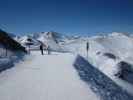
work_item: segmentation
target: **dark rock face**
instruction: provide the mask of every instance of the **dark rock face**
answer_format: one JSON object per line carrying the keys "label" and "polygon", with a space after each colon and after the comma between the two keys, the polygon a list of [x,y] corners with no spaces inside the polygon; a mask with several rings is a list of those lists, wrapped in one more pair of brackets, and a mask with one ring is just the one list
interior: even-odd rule
{"label": "dark rock face", "polygon": [[103,55],[108,57],[109,58],[110,58],[114,60],[117,58],[114,54],[110,53],[104,53]]}
{"label": "dark rock face", "polygon": [[99,51],[95,54],[100,55],[102,53]]}
{"label": "dark rock face", "polygon": [[133,84],[133,66],[130,64],[124,61],[122,61],[118,63],[119,71],[117,75],[115,75],[122,79],[127,81]]}
{"label": "dark rock face", "polygon": [[101,100],[133,100],[133,96],[132,96],[125,91],[112,80],[96,68],[92,65],[86,60],[82,57],[80,56],[79,55],[74,63],[74,66],[78,73],[81,79],[87,83],[87,84],[91,86],[92,91],[94,91],[99,97],[100,95]]}

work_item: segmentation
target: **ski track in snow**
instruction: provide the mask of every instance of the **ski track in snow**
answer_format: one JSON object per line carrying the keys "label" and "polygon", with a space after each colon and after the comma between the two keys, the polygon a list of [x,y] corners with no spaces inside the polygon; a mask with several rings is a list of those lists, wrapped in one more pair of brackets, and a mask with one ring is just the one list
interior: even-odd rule
{"label": "ski track in snow", "polygon": [[91,91],[87,84],[86,84],[82,81],[80,79],[76,71],[73,66],[72,67],[75,57],[75,56],[71,54],[65,53],[56,53],[49,55],[44,55],[42,56],[39,51],[35,51],[29,56],[27,56],[25,61],[17,64],[12,68],[8,70],[4,71],[0,74],[0,100],[99,100],[97,96]]}

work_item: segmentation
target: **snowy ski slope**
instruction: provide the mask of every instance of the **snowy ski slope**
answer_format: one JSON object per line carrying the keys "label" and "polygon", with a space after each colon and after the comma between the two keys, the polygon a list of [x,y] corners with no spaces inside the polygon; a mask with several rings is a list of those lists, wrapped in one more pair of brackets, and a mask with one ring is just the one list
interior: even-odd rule
{"label": "snowy ski slope", "polygon": [[99,100],[99,98],[90,90],[88,85],[87,85],[82,81],[80,79],[76,71],[72,65],[75,58],[75,56],[71,54],[65,53],[55,53],[50,55],[46,55],[42,56],[39,51],[34,51],[31,55],[26,57],[25,61],[20,63],[16,64],[16,66],[9,70],[3,71],[0,75],[0,100]]}

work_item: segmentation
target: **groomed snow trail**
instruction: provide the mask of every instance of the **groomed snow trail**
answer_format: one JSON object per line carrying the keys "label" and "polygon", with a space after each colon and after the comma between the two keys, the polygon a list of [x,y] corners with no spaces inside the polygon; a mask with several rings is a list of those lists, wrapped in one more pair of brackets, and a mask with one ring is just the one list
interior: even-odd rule
{"label": "groomed snow trail", "polygon": [[36,51],[35,51],[33,52],[32,52],[31,56],[27,57],[25,61],[17,64],[12,68],[1,73],[0,74],[0,100],[99,100],[97,97],[89,88],[83,81],[81,81],[76,71],[72,65],[75,58],[73,55],[66,53],[55,53],[51,55],[40,55],[40,52]]}

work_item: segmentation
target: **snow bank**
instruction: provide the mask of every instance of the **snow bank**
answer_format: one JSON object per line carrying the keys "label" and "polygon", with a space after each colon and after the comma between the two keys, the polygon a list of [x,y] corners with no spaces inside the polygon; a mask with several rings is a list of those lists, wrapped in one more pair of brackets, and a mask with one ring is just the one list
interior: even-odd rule
{"label": "snow bank", "polygon": [[108,77],[96,68],[86,60],[83,57],[79,56],[78,56],[74,64],[74,65],[78,72],[82,80],[84,80],[86,82],[90,85],[91,85],[92,90],[96,93],[101,97],[101,100],[132,100],[133,98],[133,96],[132,96],[129,94],[124,90]]}

